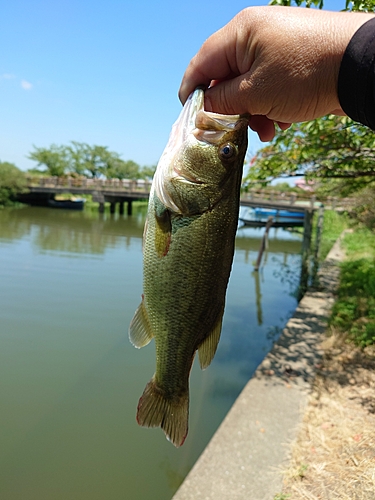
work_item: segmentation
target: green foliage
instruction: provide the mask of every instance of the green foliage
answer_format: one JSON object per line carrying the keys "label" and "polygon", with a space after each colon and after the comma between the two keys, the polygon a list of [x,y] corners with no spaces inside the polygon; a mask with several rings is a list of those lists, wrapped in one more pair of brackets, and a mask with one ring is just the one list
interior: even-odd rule
{"label": "green foliage", "polygon": [[359,193],[355,197],[355,203],[351,213],[352,217],[353,216],[367,227],[371,229],[375,229],[375,186],[373,187],[366,187]]}
{"label": "green foliage", "polygon": [[320,248],[320,259],[325,259],[325,258],[335,242],[342,232],[342,231],[348,227],[347,217],[343,214],[339,214],[335,211],[331,210],[325,210],[324,213],[323,229],[322,234]]}
{"label": "green foliage", "polygon": [[119,158],[112,162],[107,170],[106,175],[108,178],[129,179],[136,179],[140,177],[140,166],[135,162],[131,160],[125,161]]}
{"label": "green foliage", "polygon": [[107,147],[95,145],[91,146],[85,143],[81,143],[74,141],[72,141],[70,146],[66,146],[65,150],[68,157],[68,161],[69,165],[68,170],[79,175],[88,175],[89,177],[96,178],[106,173],[113,163],[119,160],[119,154],[109,151]]}
{"label": "green foliage", "polygon": [[[348,11],[360,11],[371,12],[375,11],[375,0],[345,0],[345,5],[343,10]],[[324,5],[324,0],[271,0],[269,4],[271,5],[290,6],[294,5],[299,6],[305,5],[308,9],[313,6],[322,9]]]}
{"label": "green foliage", "polygon": [[273,141],[267,146],[258,151],[251,161],[249,171],[245,181],[268,181],[278,177],[294,175],[303,175],[307,178],[322,179],[336,179],[336,191],[343,191],[358,190],[368,185],[369,182],[375,182],[375,134],[365,126],[356,123],[347,117],[330,115],[317,120],[292,125],[287,131],[278,131]]}
{"label": "green foliage", "polygon": [[374,12],[375,10],[375,1],[373,0],[346,0],[345,5],[345,9],[343,10],[350,11],[355,11]]}
{"label": "green foliage", "polygon": [[69,164],[65,147],[63,146],[51,145],[50,148],[38,148],[34,146],[34,150],[29,154],[28,158],[37,162],[38,167],[43,167],[42,171],[52,176],[63,176],[68,169]]}
{"label": "green foliage", "polygon": [[96,178],[102,176],[109,178],[130,179],[148,178],[152,177],[156,167],[145,167],[141,168],[137,163],[131,160],[125,161],[121,159],[119,154],[115,152],[109,151],[107,147],[95,145],[91,146],[85,143],[71,141],[70,145],[64,146],[53,145],[48,148],[39,148],[35,147],[28,157],[37,162],[38,168],[29,170],[30,172],[53,176],[75,175]]}
{"label": "green foliage", "polygon": [[143,166],[140,173],[141,173],[141,178],[144,179],[152,179],[154,175],[157,166],[156,164],[152,166]]}
{"label": "green foliage", "polygon": [[294,5],[299,6],[303,6],[304,3],[307,8],[309,8],[312,6],[318,7],[320,9],[324,8],[323,7],[323,0],[270,0],[269,5],[290,6]]}
{"label": "green foliage", "polygon": [[26,189],[27,183],[25,174],[14,165],[14,164],[6,162],[0,162],[0,205],[4,206],[11,205],[15,200],[16,202],[17,195],[25,191]]}
{"label": "green foliage", "polygon": [[375,235],[368,230],[362,229],[345,238],[345,243],[349,259],[342,264],[338,294],[338,299],[333,307],[330,325],[346,333],[357,344],[363,347],[375,343]]}

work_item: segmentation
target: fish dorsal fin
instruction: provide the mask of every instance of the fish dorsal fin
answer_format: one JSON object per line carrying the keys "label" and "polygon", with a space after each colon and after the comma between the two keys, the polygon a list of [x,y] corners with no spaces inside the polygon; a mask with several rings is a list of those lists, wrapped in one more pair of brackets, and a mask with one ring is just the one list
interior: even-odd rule
{"label": "fish dorsal fin", "polygon": [[210,364],[215,355],[219,341],[221,332],[224,307],[220,313],[214,327],[208,336],[201,343],[198,348],[198,353],[200,365],[202,370],[206,369]]}
{"label": "fish dorsal fin", "polygon": [[129,338],[132,344],[137,348],[141,348],[145,346],[152,340],[153,336],[148,317],[144,304],[144,301],[142,300],[134,315],[129,327]]}

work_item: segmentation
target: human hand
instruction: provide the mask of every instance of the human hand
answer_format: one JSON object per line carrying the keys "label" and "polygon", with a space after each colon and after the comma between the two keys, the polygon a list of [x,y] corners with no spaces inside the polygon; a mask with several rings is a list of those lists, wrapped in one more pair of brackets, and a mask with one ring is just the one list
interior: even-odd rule
{"label": "human hand", "polygon": [[337,92],[338,75],[342,57],[350,40],[359,27],[374,16],[372,14],[322,11],[304,8],[267,6],[248,8],[242,11],[225,26],[208,38],[186,69],[179,92],[180,99],[183,104],[191,92],[199,85],[209,86],[205,93],[205,108],[210,111],[227,114],[250,113],[249,125],[263,141],[271,140],[275,134],[275,122],[284,130],[292,123],[310,120],[329,114],[344,114],[340,105]]}

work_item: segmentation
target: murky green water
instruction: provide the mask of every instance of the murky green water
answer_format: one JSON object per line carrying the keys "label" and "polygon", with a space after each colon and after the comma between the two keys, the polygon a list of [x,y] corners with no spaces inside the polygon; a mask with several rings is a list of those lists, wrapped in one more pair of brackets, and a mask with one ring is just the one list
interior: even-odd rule
{"label": "murky green water", "polygon": [[190,430],[184,446],[178,450],[168,443],[161,430],[139,428],[134,420],[138,399],[155,369],[154,344],[138,351],[128,342],[127,329],[142,292],[142,238],[145,210],[139,208],[132,217],[101,215],[94,211],[75,212],[27,207],[0,211],[0,498],[6,500],[168,500],[199,456],[241,390],[296,307],[296,301],[292,294],[296,289],[300,263],[300,238],[281,230],[271,230],[269,248],[263,268],[258,275],[251,270],[260,245],[262,230],[240,229],[237,236],[235,260],[229,286],[221,343],[212,365],[203,373],[195,363],[191,376]]}

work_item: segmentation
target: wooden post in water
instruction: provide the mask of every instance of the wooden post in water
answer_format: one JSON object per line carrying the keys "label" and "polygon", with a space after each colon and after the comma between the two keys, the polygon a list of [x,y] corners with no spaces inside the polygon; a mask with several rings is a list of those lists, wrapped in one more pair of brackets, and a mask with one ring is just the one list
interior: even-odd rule
{"label": "wooden post in water", "polygon": [[265,228],[265,232],[262,240],[261,245],[256,263],[254,267],[254,271],[258,271],[260,266],[263,253],[266,247],[268,235],[269,230],[272,225],[273,221],[273,217],[270,216],[267,221]]}
{"label": "wooden post in water", "polygon": [[312,226],[313,210],[309,209],[306,209],[304,219],[304,229],[302,247],[301,277],[300,282],[300,286],[298,299],[300,300],[306,292],[308,286],[309,274],[309,263],[311,240],[312,230]]}
{"label": "wooden post in water", "polygon": [[317,273],[319,265],[319,257],[321,237],[323,228],[324,214],[324,205],[322,204],[319,209],[318,214],[318,218],[316,230],[315,243],[313,262],[312,280],[312,284],[315,286],[318,286]]}
{"label": "wooden post in water", "polygon": [[254,276],[255,284],[256,305],[257,313],[257,317],[258,325],[262,325],[263,323],[262,305],[261,301],[262,297],[260,285],[260,279],[259,272],[254,271],[252,274]]}
{"label": "wooden post in water", "polygon": [[110,205],[110,213],[113,214],[115,213],[115,206],[116,206],[115,202],[111,202]]}
{"label": "wooden post in water", "polygon": [[119,205],[119,214],[122,215],[124,214],[124,202],[120,202]]}

